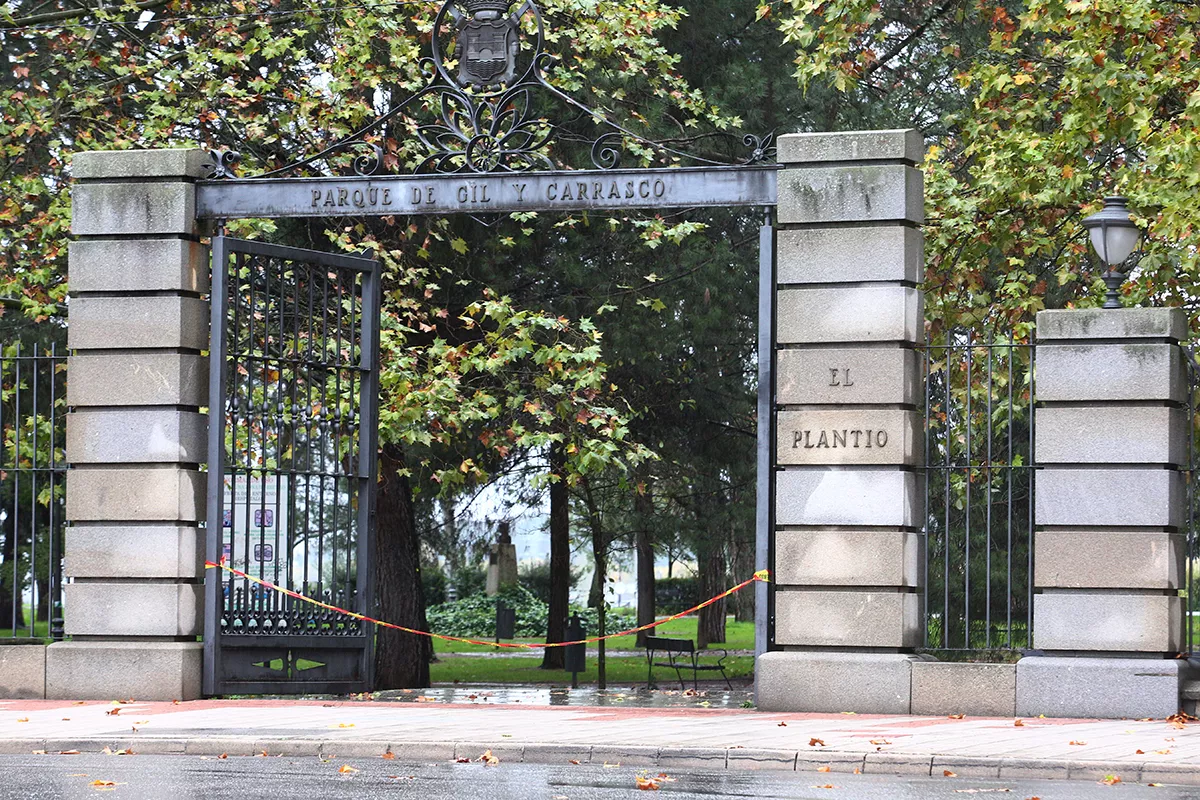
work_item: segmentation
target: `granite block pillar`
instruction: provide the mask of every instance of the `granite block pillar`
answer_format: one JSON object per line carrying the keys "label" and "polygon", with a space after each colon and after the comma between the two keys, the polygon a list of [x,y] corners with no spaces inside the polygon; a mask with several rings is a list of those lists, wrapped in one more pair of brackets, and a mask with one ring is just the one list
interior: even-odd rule
{"label": "granite block pillar", "polygon": [[52,699],[193,699],[200,694],[204,534],[206,418],[199,409],[207,404],[208,300],[208,258],[195,227],[195,180],[201,176],[206,156],[199,150],[80,152],[73,160],[72,232],[76,237],[69,250],[70,307],[67,442],[67,527],[65,554],[65,629],[71,640],[47,648],[46,693]]}
{"label": "granite block pillar", "polygon": [[1187,336],[1186,316],[1181,309],[1051,310],[1038,315],[1035,455],[1040,468],[1035,485],[1034,646],[1048,656],[1024,658],[1018,665],[1017,714],[1075,717],[1163,717],[1178,711],[1180,668],[1184,662],[1174,658],[1183,646],[1184,535],[1185,491],[1183,469],[1187,463],[1187,384],[1180,341]]}
{"label": "granite block pillar", "polygon": [[911,652],[922,642],[922,481],[918,472],[924,448],[919,406],[923,397],[916,347],[924,342],[923,297],[917,286],[923,275],[923,187],[918,165],[925,149],[919,132],[903,130],[836,134],[800,134],[780,137],[776,249],[774,344],[773,570],[772,649],[757,660],[757,706],[766,710],[908,713],[911,705]]}

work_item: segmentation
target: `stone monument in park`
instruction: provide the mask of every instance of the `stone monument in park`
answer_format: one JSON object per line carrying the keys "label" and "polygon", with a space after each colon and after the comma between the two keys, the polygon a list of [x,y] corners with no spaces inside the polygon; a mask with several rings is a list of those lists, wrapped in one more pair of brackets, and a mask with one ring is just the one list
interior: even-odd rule
{"label": "stone monument in park", "polygon": [[509,522],[499,522],[499,533],[497,542],[490,546],[485,589],[487,596],[494,596],[505,587],[518,584],[518,570],[516,546],[512,542]]}

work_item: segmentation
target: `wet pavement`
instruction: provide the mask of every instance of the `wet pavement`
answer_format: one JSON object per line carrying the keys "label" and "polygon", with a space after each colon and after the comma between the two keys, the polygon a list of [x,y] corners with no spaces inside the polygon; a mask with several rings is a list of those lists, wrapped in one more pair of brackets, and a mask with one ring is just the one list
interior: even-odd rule
{"label": "wet pavement", "polygon": [[685,708],[741,709],[754,707],[754,691],[750,688],[727,690],[722,683],[718,688],[701,684],[699,689],[662,689],[650,690],[643,687],[617,687],[604,690],[588,687],[576,689],[548,687],[517,687],[501,685],[474,685],[470,687],[438,687],[422,690],[394,690],[377,692],[363,698],[378,701],[409,703],[435,703],[481,705],[520,705],[534,707],[619,707],[656,709]]}

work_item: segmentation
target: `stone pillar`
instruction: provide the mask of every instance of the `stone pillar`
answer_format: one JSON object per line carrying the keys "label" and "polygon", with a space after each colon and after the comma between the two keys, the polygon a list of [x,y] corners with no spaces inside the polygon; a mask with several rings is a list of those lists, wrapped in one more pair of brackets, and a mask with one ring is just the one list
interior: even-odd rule
{"label": "stone pillar", "polygon": [[779,181],[775,321],[775,439],[772,649],[757,660],[757,702],[761,709],[824,712],[909,713],[912,650],[922,642],[922,481],[916,470],[925,452],[919,406],[923,398],[916,347],[924,342],[923,295],[916,287],[923,275],[923,183],[916,165],[923,159],[923,140],[916,130],[798,135],[779,138]]}
{"label": "stone pillar", "polygon": [[1183,529],[1186,507],[1183,468],[1188,462],[1186,357],[1178,343],[1187,337],[1187,318],[1181,309],[1051,310],[1037,316],[1035,455],[1039,469],[1035,485],[1034,647],[1047,655],[1023,658],[1017,668],[1017,714],[1065,717],[1165,717],[1178,711],[1182,660],[1174,658],[1182,648],[1185,547]]}
{"label": "stone pillar", "polygon": [[201,175],[205,155],[199,150],[80,152],[73,160],[72,232],[77,238],[69,247],[70,310],[66,457],[71,466],[66,483],[65,630],[71,641],[51,645],[47,654],[47,697],[57,699],[192,699],[200,694],[204,536],[206,476],[198,468],[206,459],[207,421],[198,411],[207,404],[208,302],[202,298],[208,287],[208,251],[196,240],[194,180]]}

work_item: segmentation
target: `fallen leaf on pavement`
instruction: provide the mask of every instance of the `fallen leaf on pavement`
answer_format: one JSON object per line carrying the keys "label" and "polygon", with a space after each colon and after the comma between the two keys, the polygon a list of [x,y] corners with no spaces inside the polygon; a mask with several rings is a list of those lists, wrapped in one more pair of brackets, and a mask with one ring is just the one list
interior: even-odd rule
{"label": "fallen leaf on pavement", "polygon": [[824,741],[818,738],[810,738],[809,745],[810,747],[815,746],[826,746]]}
{"label": "fallen leaf on pavement", "polygon": [[61,721],[70,721],[70,718],[61,718]]}
{"label": "fallen leaf on pavement", "polygon": [[831,766],[821,766],[817,768],[817,772],[826,773],[831,772]]}
{"label": "fallen leaf on pavement", "polygon": [[581,761],[574,759],[573,759],[569,761],[570,764],[575,765],[580,765]]}
{"label": "fallen leaf on pavement", "polygon": [[948,719],[953,719],[960,720],[965,718],[965,714],[955,714],[953,715],[948,715]]}
{"label": "fallen leaf on pavement", "polygon": [[395,760],[395,755],[391,750],[387,750],[382,756],[383,759],[388,760]]}
{"label": "fallen leaf on pavement", "polygon": [[1088,743],[1082,741],[1073,740],[1069,742],[1069,745],[1074,746],[1084,746]]}
{"label": "fallen leaf on pavement", "polygon": [[359,770],[347,764],[340,767],[338,771],[339,773],[346,774],[355,773],[359,771]]}
{"label": "fallen leaf on pavement", "polygon": [[356,727],[354,723],[340,723],[338,724],[328,726],[331,728],[338,728],[343,729]]}
{"label": "fallen leaf on pavement", "polygon": [[119,707],[116,707],[106,712],[106,715],[115,716],[119,715],[120,709]]}
{"label": "fallen leaf on pavement", "polygon": [[1154,751],[1156,754],[1163,755],[1170,755],[1173,751],[1170,749],[1163,749]]}
{"label": "fallen leaf on pavement", "polygon": [[227,753],[223,753],[218,756],[218,760],[219,759],[223,760],[228,758],[228,757]]}
{"label": "fallen leaf on pavement", "polygon": [[947,769],[943,771],[944,777],[951,778],[957,777],[957,773]]}
{"label": "fallen leaf on pavement", "polygon": [[823,785],[815,785],[810,788],[827,789],[833,789],[837,788],[834,784],[825,784]]}
{"label": "fallen leaf on pavement", "polygon": [[883,739],[877,740],[870,740],[871,745],[889,745],[893,743]]}
{"label": "fallen leaf on pavement", "polygon": [[1139,749],[1135,751],[1135,754],[1141,755],[1144,754],[1144,751],[1140,749]]}
{"label": "fallen leaf on pavement", "polygon": [[483,762],[486,767],[494,766],[498,765],[501,761],[494,755],[490,749],[484,752],[479,759],[479,761]]}
{"label": "fallen leaf on pavement", "polygon": [[467,758],[463,757],[465,758],[460,758],[456,759],[456,763],[471,763],[471,759]]}
{"label": "fallen leaf on pavement", "polygon": [[139,720],[132,723],[135,725],[145,725],[150,723],[150,720]]}
{"label": "fallen leaf on pavement", "polygon": [[1022,719],[1018,719],[1014,720],[1014,727],[1024,727],[1024,723]]}
{"label": "fallen leaf on pavement", "polygon": [[1148,783],[1150,784],[1146,784],[1150,787],[1161,787],[1164,785],[1160,783]]}
{"label": "fallen leaf on pavement", "polygon": [[620,762],[612,763],[605,761],[602,768],[618,768],[621,766]]}
{"label": "fallen leaf on pavement", "polygon": [[861,769],[856,767],[853,771],[853,774],[857,774],[855,775],[862,774]]}
{"label": "fallen leaf on pavement", "polygon": [[43,750],[34,750],[31,754],[38,755],[45,755],[47,751]]}
{"label": "fallen leaf on pavement", "polygon": [[1119,776],[1113,775],[1106,775],[1104,779],[1100,782],[1106,785],[1112,786],[1122,782],[1122,780]]}
{"label": "fallen leaf on pavement", "polygon": [[787,723],[782,721],[778,723],[779,728],[780,727],[786,727],[787,725]]}
{"label": "fallen leaf on pavement", "polygon": [[660,786],[657,780],[643,775],[637,775],[635,778],[635,784],[637,789],[642,790],[658,790]]}
{"label": "fallen leaf on pavement", "polygon": [[81,751],[74,749],[70,750],[64,750],[59,752],[59,755],[79,755]]}
{"label": "fallen leaf on pavement", "polygon": [[22,723],[27,723],[30,721],[28,717],[23,717],[25,718],[18,718],[15,722]]}
{"label": "fallen leaf on pavement", "polygon": [[269,755],[268,751],[264,749],[255,757],[261,757],[265,758],[270,756]]}

